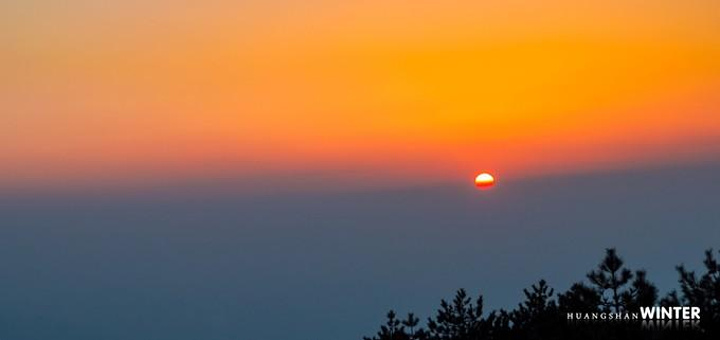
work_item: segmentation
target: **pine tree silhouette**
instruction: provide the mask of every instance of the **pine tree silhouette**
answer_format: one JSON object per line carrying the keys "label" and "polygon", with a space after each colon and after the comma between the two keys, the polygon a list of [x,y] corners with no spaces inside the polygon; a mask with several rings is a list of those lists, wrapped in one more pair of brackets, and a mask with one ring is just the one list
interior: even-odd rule
{"label": "pine tree silhouette", "polygon": [[517,339],[512,328],[511,313],[502,309],[498,311],[494,311],[488,315],[485,321],[487,339],[501,340],[510,339]]}
{"label": "pine tree silhouette", "polygon": [[701,323],[705,329],[714,333],[720,333],[720,266],[714,256],[711,248],[705,252],[705,258],[703,262],[706,271],[698,277],[694,271],[688,271],[683,264],[676,267],[680,277],[679,283],[683,297],[681,302],[688,305],[693,306],[700,307],[703,313],[701,319]]}
{"label": "pine tree silhouette", "polygon": [[639,270],[635,272],[635,278],[631,284],[630,288],[622,294],[621,298],[627,310],[639,310],[640,307],[647,306],[653,306],[656,304],[658,297],[658,289],[646,279],[646,272],[643,270]]}
{"label": "pine tree silhouette", "polygon": [[[626,268],[614,248],[606,249],[604,258],[597,268],[587,275],[591,285],[580,282],[574,284],[565,292],[561,293],[554,299],[555,292],[544,279],[523,291],[525,299],[515,310],[507,311],[502,309],[491,312],[483,319],[483,297],[479,296],[475,303],[463,288],[458,290],[452,302],[442,301],[435,317],[427,319],[427,330],[419,326],[419,319],[411,312],[402,322],[392,310],[386,315],[386,321],[376,336],[362,339],[369,340],[470,340],[603,339],[643,339],[654,340],[677,339],[692,339],[707,340],[720,338],[720,265],[713,255],[712,249],[705,252],[704,271],[700,275],[688,270],[682,265],[676,267],[680,277],[680,293],[674,290],[658,301],[658,289],[648,279],[644,269],[633,272]],[[682,329],[655,332],[642,329],[638,323],[630,324],[621,322],[609,323],[571,323],[566,320],[567,314],[613,312],[638,312],[640,307],[655,306],[658,302],[662,306],[693,306],[701,308],[700,329]]]}
{"label": "pine tree silhouette", "polygon": [[413,313],[409,313],[406,319],[402,321],[402,325],[408,329],[409,329],[409,339],[415,340],[418,339],[424,339],[425,335],[422,329],[415,329],[418,325],[420,320]]}
{"label": "pine tree silhouette", "polygon": [[405,332],[404,326],[400,326],[401,321],[396,318],[396,314],[392,309],[386,315],[387,319],[386,324],[382,326],[380,330],[375,337],[370,338],[366,337],[362,338],[365,340],[408,340],[410,339],[409,335]]}
{"label": "pine tree silhouette", "polygon": [[[603,304],[606,310],[610,311],[614,308],[614,312],[621,312],[624,308],[624,304],[622,300],[622,288],[632,279],[633,275],[629,269],[623,267],[624,261],[618,257],[614,248],[608,248],[606,251],[606,256],[598,266],[598,269],[587,274],[587,277],[593,285],[595,285],[603,298]],[[604,296],[604,293],[609,290],[611,295],[609,299]]]}
{"label": "pine tree silhouette", "polygon": [[561,313],[569,313],[573,312],[578,313],[589,313],[598,312],[602,302],[602,298],[598,291],[593,288],[589,287],[583,283],[574,283],[567,292],[558,295],[558,306]]}
{"label": "pine tree silhouette", "polygon": [[544,339],[549,337],[559,318],[557,314],[558,310],[556,302],[552,298],[554,290],[548,286],[545,280],[541,280],[536,284],[531,286],[531,290],[526,289],[522,290],[526,298],[525,302],[518,305],[518,309],[511,314],[511,320],[517,337],[528,339]]}
{"label": "pine tree silhouette", "polygon": [[472,298],[468,296],[464,289],[458,290],[451,304],[442,299],[440,311],[438,310],[436,317],[428,320],[428,332],[431,339],[438,340],[462,340],[479,339],[483,324],[482,316],[483,306],[483,299],[480,295],[473,305]]}

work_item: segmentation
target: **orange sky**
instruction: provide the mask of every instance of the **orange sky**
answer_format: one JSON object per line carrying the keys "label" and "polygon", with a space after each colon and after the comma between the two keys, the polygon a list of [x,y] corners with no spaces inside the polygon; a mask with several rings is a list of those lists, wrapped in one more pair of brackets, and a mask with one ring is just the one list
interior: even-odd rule
{"label": "orange sky", "polygon": [[379,181],[442,182],[471,176],[476,170],[486,169],[516,177],[716,159],[720,153],[720,4],[716,1],[601,1],[579,4],[574,1],[510,1],[486,5],[475,1],[248,1],[242,4],[210,0],[199,5],[189,1],[132,1],[111,5],[82,1],[27,1],[0,4],[0,186],[40,187],[59,184],[131,182],[173,178],[257,177],[266,174],[336,173]]}

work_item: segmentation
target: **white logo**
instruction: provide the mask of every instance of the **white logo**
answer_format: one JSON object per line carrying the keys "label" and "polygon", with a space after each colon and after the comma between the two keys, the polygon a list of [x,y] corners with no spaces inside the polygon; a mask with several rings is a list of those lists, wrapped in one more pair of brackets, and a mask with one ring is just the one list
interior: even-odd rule
{"label": "white logo", "polygon": [[640,313],[643,320],[700,320],[700,307],[686,307],[640,307]]}

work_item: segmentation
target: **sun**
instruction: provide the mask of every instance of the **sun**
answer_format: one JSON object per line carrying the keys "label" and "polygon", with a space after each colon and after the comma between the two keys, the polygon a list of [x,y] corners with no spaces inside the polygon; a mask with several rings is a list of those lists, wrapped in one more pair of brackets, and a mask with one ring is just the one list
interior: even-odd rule
{"label": "sun", "polygon": [[475,177],[475,185],[480,188],[487,188],[492,187],[495,183],[495,177],[488,173],[481,173]]}

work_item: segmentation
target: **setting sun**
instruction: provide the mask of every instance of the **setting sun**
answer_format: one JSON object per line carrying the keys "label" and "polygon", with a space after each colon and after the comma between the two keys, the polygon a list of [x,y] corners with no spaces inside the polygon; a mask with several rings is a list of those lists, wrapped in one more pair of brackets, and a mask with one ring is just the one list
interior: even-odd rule
{"label": "setting sun", "polygon": [[491,174],[487,173],[482,173],[475,177],[475,184],[477,187],[484,188],[493,186],[495,183],[495,179]]}

